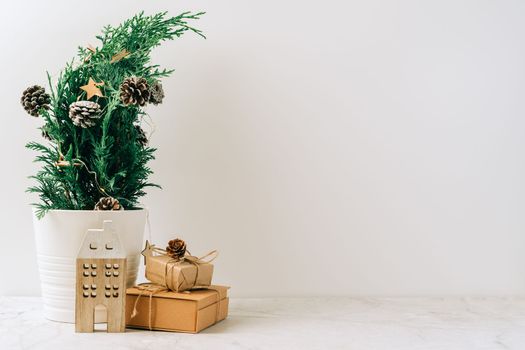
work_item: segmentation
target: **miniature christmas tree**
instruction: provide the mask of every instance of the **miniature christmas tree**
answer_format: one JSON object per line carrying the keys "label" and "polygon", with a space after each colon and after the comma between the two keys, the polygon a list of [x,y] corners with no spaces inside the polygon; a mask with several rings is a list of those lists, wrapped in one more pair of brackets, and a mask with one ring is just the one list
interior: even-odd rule
{"label": "miniature christmas tree", "polygon": [[[175,17],[167,18],[166,12],[147,17],[141,13],[127,20],[117,27],[106,26],[97,38],[101,42],[98,47],[79,47],[78,60],[68,63],[54,86],[48,73],[49,94],[39,85],[32,86],[24,91],[21,101],[24,108],[30,115],[43,118],[42,134],[48,143],[29,142],[27,148],[40,152],[36,159],[43,167],[33,178],[38,183],[27,191],[40,195],[40,203],[36,203],[37,214],[40,218],[50,209],[103,210],[135,209],[147,186],[159,186],[149,182],[148,177],[152,172],[147,163],[154,158],[155,149],[148,146],[148,140],[141,125],[145,113],[143,106],[161,104],[164,94],[160,80],[173,72],[150,63],[151,50],[166,40],[171,40],[189,31],[204,37],[200,31],[188,25],[188,20],[196,20],[204,13],[185,12]],[[100,203],[113,203],[104,206]]]}

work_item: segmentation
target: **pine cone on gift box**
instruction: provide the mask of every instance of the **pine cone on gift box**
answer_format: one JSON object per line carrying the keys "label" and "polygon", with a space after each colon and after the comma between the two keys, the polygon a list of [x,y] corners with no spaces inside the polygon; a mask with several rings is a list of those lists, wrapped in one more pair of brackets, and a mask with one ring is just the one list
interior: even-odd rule
{"label": "pine cone on gift box", "polygon": [[50,95],[46,93],[44,88],[38,85],[34,85],[24,90],[21,99],[21,103],[23,107],[31,116],[38,117],[41,109],[49,109],[49,104],[51,101]]}
{"label": "pine cone on gift box", "polygon": [[139,77],[129,77],[123,81],[120,87],[120,98],[123,104],[127,106],[130,105],[143,106],[149,101],[150,95],[149,87],[147,82],[145,78]]}
{"label": "pine cone on gift box", "polygon": [[150,89],[150,96],[149,100],[152,104],[157,105],[162,103],[164,97],[165,97],[163,88],[161,83],[160,82],[156,82]]}
{"label": "pine cone on gift box", "polygon": [[134,125],[135,129],[137,134],[136,139],[139,144],[144,147],[147,146],[148,142],[148,139],[144,131],[141,126],[137,125]]}
{"label": "pine cone on gift box", "polygon": [[78,101],[71,104],[69,110],[69,115],[74,125],[84,128],[88,128],[93,126],[97,123],[95,121],[101,117],[101,110],[99,104],[91,101]]}
{"label": "pine cone on gift box", "polygon": [[123,207],[122,207],[117,199],[107,196],[109,197],[104,197],[100,198],[100,199],[95,206],[94,210],[100,210],[105,211],[112,210],[116,211],[119,210],[123,210]]}
{"label": "pine cone on gift box", "polygon": [[178,239],[171,240],[168,242],[168,246],[166,247],[166,251],[169,256],[177,260],[180,260],[185,255],[186,251],[186,243],[181,239],[176,238]]}

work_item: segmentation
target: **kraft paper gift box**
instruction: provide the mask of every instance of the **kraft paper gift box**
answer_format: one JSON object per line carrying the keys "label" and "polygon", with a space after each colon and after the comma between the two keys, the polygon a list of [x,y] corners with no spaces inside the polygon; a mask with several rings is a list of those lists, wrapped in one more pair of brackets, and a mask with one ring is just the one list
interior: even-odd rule
{"label": "kraft paper gift box", "polygon": [[[213,273],[213,266],[209,261],[213,260],[216,255],[216,251],[211,252],[204,257],[199,258],[189,255],[184,256],[181,260],[176,260],[165,254],[165,251],[156,247],[148,242],[146,242],[146,247],[142,253],[144,257],[146,266],[145,269],[145,277],[151,282],[165,287],[174,292],[180,292],[192,289],[207,287],[211,285]],[[211,260],[204,260],[211,257]],[[155,253],[160,253],[160,255],[155,255]]]}
{"label": "kraft paper gift box", "polygon": [[228,286],[211,286],[207,289],[198,289],[181,293],[167,291],[159,285],[161,292],[154,289],[142,288],[138,286],[127,289],[126,304],[126,327],[179,332],[196,333],[226,318],[228,313]]}

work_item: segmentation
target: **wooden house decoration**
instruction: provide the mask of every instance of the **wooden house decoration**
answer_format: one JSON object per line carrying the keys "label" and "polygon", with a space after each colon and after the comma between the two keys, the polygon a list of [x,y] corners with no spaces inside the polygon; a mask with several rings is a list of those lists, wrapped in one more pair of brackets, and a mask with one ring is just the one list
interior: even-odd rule
{"label": "wooden house decoration", "polygon": [[126,268],[126,254],[122,246],[110,220],[105,220],[102,229],[88,229],[76,260],[76,297],[75,320],[75,330],[82,333],[94,331],[94,321],[95,307],[102,304],[107,310],[107,332],[125,332]]}

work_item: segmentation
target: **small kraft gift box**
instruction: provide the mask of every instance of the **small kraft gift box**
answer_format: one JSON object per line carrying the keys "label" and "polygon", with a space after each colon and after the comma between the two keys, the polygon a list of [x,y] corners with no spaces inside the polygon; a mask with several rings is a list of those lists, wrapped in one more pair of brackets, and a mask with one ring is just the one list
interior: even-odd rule
{"label": "small kraft gift box", "polygon": [[157,247],[146,241],[146,246],[142,253],[145,263],[145,276],[150,282],[163,286],[171,291],[178,292],[207,287],[211,285],[213,273],[213,266],[211,263],[217,256],[218,252],[215,250],[210,252],[204,256],[200,257],[193,256],[187,252],[185,242],[179,239],[175,239],[170,241],[166,250]]}
{"label": "small kraft gift box", "polygon": [[197,289],[185,292],[172,292],[161,286],[153,284],[144,284],[127,289],[126,310],[126,326],[130,328],[136,328],[177,332],[196,333],[226,318],[228,313],[228,306],[229,302],[227,286],[210,286],[205,289]]}

